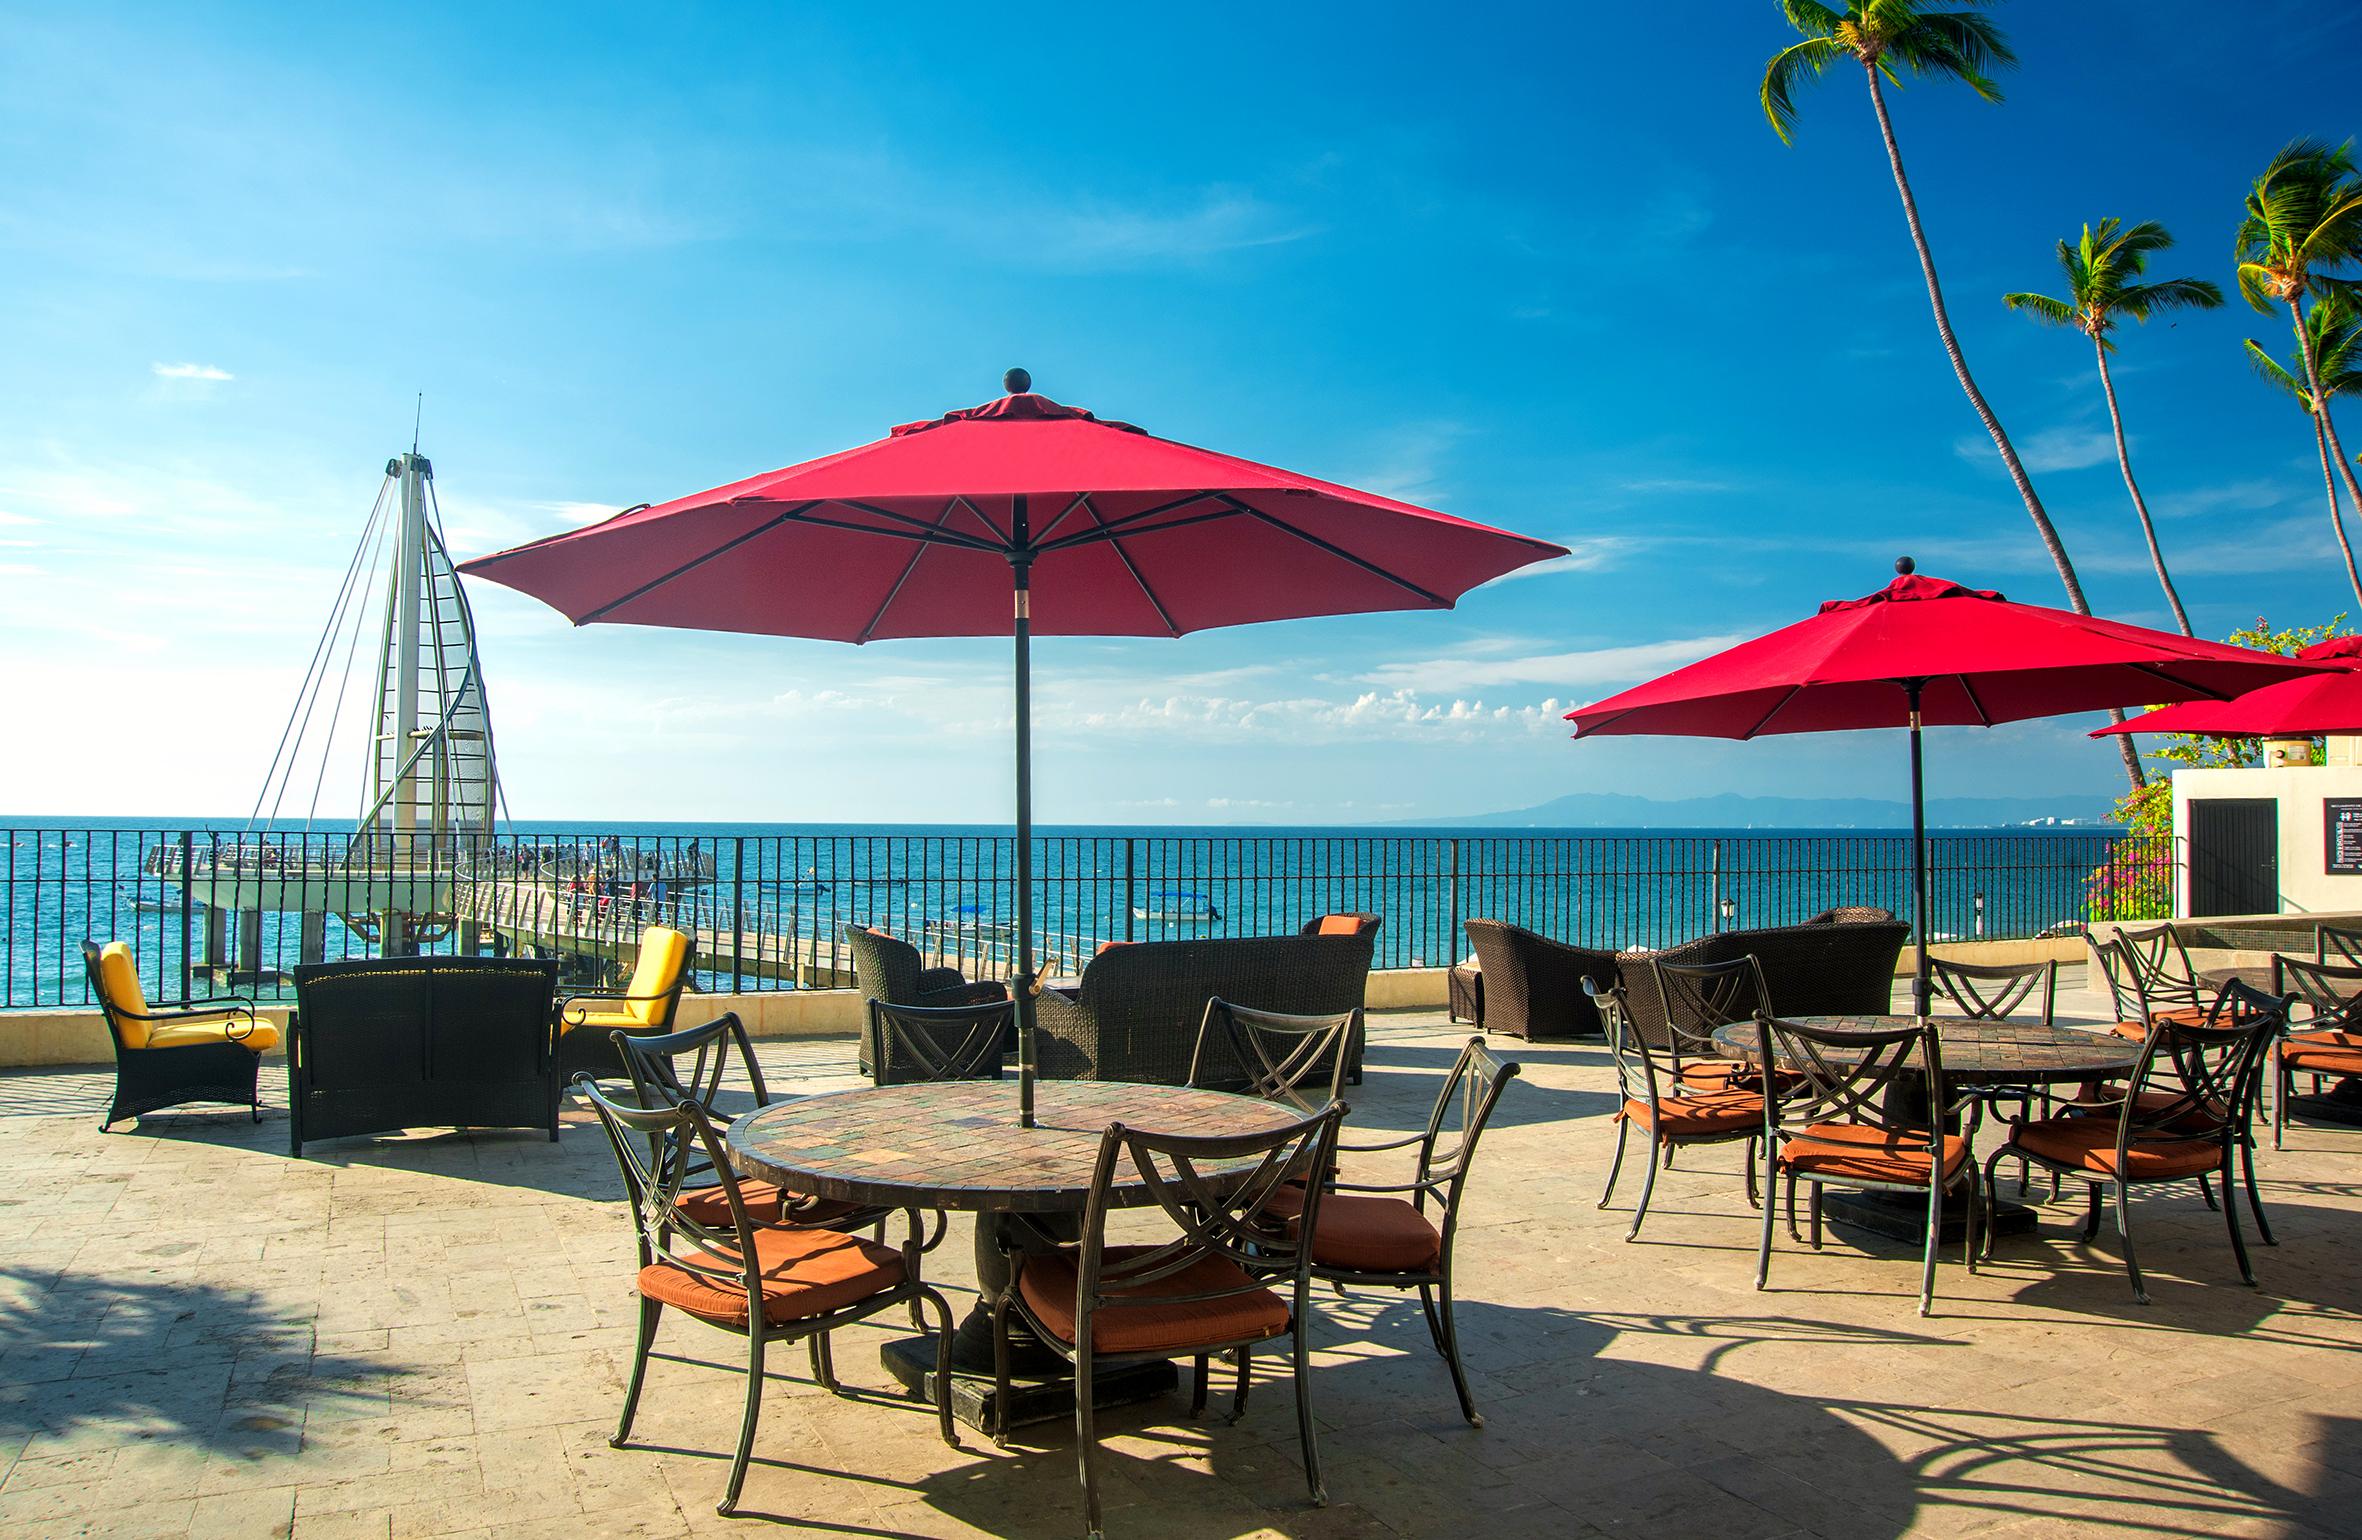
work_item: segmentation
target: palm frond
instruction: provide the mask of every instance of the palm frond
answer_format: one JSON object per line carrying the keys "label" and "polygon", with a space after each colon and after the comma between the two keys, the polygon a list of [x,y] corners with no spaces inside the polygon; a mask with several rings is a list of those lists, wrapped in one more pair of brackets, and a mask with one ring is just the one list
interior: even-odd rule
{"label": "palm frond", "polygon": [[2309,388],[2297,375],[2278,361],[2255,339],[2245,339],[2244,347],[2251,368],[2258,377],[2291,395],[2309,415],[2312,410]]}
{"label": "palm frond", "polygon": [[2028,292],[2003,294],[2002,303],[2009,309],[2046,324],[2063,326],[2076,324],[2081,316],[2076,304],[2051,296]]}
{"label": "palm frond", "polygon": [[2148,219],[2125,227],[2120,220],[2110,219],[2102,222],[2102,246],[2111,259],[2127,264],[2129,271],[2138,272],[2150,255],[2174,246],[2174,238],[2160,222]]}
{"label": "palm frond", "polygon": [[2243,261],[2237,266],[2237,285],[2241,295],[2260,313],[2272,313],[2281,308],[2281,302],[2270,292],[2274,277],[2270,269],[2258,263]]}
{"label": "palm frond", "polygon": [[2178,278],[2125,287],[2115,292],[2115,308],[2143,323],[2153,314],[2177,310],[2217,309],[2223,302],[2222,292],[2218,285],[2204,279]]}
{"label": "palm frond", "polygon": [[1997,24],[1989,18],[1969,11],[1918,12],[1912,21],[1887,35],[1887,48],[1903,57],[1915,73],[1958,78],[1988,101],[2001,101],[2001,93],[1990,76],[2015,66],[2018,61]]}
{"label": "palm frond", "polygon": [[1796,114],[1793,96],[1796,85],[1817,77],[1843,54],[1843,47],[1830,38],[1809,38],[1784,49],[1768,62],[1761,89],[1761,104],[1767,119],[1783,143],[1792,143]]}
{"label": "palm frond", "polygon": [[1783,0],[1782,8],[1786,21],[1807,38],[1833,39],[1844,20],[1843,14],[1816,0]]}

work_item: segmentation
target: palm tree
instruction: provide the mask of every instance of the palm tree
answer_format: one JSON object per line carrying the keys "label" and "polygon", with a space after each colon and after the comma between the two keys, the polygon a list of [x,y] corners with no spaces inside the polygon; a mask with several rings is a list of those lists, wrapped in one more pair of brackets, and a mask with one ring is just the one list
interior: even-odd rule
{"label": "palm tree", "polygon": [[2246,339],[2245,348],[2256,373],[2291,394],[2308,415],[2314,432],[2334,534],[2358,602],[2362,602],[2362,578],[2341,517],[2324,412],[2316,408],[2317,399],[2305,376],[2305,351],[2310,350],[2323,398],[2362,394],[2362,317],[2346,294],[2334,293],[2313,303],[2304,314],[2304,338],[2293,361],[2293,369],[2278,362],[2256,339]]}
{"label": "palm tree", "polygon": [[2020,292],[2003,296],[2005,306],[2052,325],[2072,325],[2092,339],[2122,475],[2136,511],[2158,579],[2182,635],[2194,634],[2165,562],[2149,511],[2132,470],[2108,357],[2116,347],[2109,334],[2126,318],[2143,324],[2154,314],[2177,309],[2212,309],[2224,303],[2220,287],[2203,279],[2181,278],[2142,282],[2148,257],[2173,245],[2163,225],[2148,220],[2126,228],[2118,218],[2084,226],[2079,243],[2058,242],[2057,257],[2066,281],[2067,298]]}
{"label": "palm tree", "polygon": [[[1762,110],[1783,142],[1793,142],[1795,89],[1846,58],[1860,63],[1923,276],[1939,337],[1961,388],[1995,444],[2077,614],[2091,613],[2074,567],[2008,435],[1972,377],[1953,330],[1914,195],[1902,162],[1884,95],[1885,83],[1902,86],[1907,75],[1963,82],[1988,102],[2002,99],[1990,75],[2017,62],[1998,26],[1979,12],[1994,0],[1956,0],[1956,9],[1935,9],[1929,0],[1846,0],[1842,10],[1818,0],[1781,0],[1786,19],[1804,37],[1769,60],[1761,87]],[[2116,735],[2129,780],[2136,789],[2145,782],[2137,752],[2129,735]]]}
{"label": "palm tree", "polygon": [[2357,177],[2350,143],[2333,147],[2322,141],[2299,140],[2280,151],[2253,185],[2236,239],[2239,290],[2260,313],[2285,305],[2294,326],[2305,380],[2320,433],[2358,511],[2362,511],[2362,488],[2339,440],[2304,304],[2362,297],[2362,284],[2352,272],[2362,261],[2362,177]]}

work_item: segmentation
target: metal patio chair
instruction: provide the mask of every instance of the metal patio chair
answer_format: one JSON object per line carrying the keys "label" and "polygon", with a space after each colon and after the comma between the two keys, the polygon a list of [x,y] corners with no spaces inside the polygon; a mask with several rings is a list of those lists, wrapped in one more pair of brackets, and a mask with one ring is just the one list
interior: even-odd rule
{"label": "metal patio chair", "polygon": [[[757,1428],[769,1344],[807,1340],[815,1379],[839,1395],[824,1349],[830,1331],[906,1304],[915,1329],[927,1331],[923,1307],[932,1305],[938,1319],[934,1406],[944,1442],[958,1448],[949,1399],[952,1322],[945,1297],[922,1281],[918,1218],[913,1214],[908,1238],[898,1251],[834,1229],[761,1226],[751,1218],[714,1123],[693,1100],[642,1109],[614,1101],[585,1073],[573,1084],[596,1112],[611,1141],[635,1227],[639,1264],[635,1287],[641,1305],[631,1371],[612,1447],[623,1447],[629,1437],[659,1321],[666,1306],[747,1341],[746,1388],[740,1431],[719,1514],[735,1512]],[[723,1214],[682,1206],[686,1175],[700,1157],[719,1182]]]}
{"label": "metal patio chair", "polygon": [[2316,1095],[2325,1076],[2362,1077],[2362,966],[2305,962],[2293,957],[2275,956],[2274,990],[2306,1006],[2309,1014],[2301,1032],[2293,1022],[2274,1041],[2272,1057],[2272,1134],[2275,1151],[2284,1148],[2284,1131],[2297,1075],[2310,1074]]}
{"label": "metal patio chair", "polygon": [[2251,1141],[2251,1127],[2269,1045],[2285,1024],[2288,1004],[2235,981],[2226,985],[2205,1025],[2163,1018],[2154,1023],[2132,1075],[2109,1101],[2076,1105],[2062,1116],[2014,1123],[2008,1141],[1989,1158],[1987,1169],[2014,1156],[2087,1183],[2090,1203],[2082,1238],[2096,1239],[2105,1196],[2112,1190],[2128,1276],[2138,1303],[2150,1303],[2131,1237],[2129,1199],[2132,1187],[2196,1180],[2204,1190],[2219,1176],[2223,1187],[2221,1207],[2244,1282],[2255,1284],[2231,1189],[2233,1152]]}
{"label": "metal patio chair", "polygon": [[1743,1164],[1750,1207],[1758,1203],[1755,1163],[1756,1143],[1762,1136],[1764,1112],[1760,1090],[1734,1089],[1729,1083],[1693,1084],[1683,1081],[1677,1048],[1649,1044],[1635,1024],[1623,983],[1601,991],[1592,980],[1585,981],[1604,1022],[1618,1083],[1619,1109],[1616,1114],[1616,1146],[1598,1209],[1608,1207],[1621,1172],[1629,1133],[1637,1127],[1648,1137],[1642,1189],[1625,1240],[1636,1240],[1648,1209],[1661,1153],[1668,1163],[1675,1148],[1745,1141],[1747,1147]]}
{"label": "metal patio chair", "polygon": [[1927,1206],[1919,1314],[1931,1315],[1945,1188],[1954,1180],[1966,1179],[1968,1210],[1966,1265],[1974,1273],[1981,1213],[1979,1177],[1966,1139],[1940,1130],[1946,1099],[1939,1040],[1933,1027],[1912,1026],[1885,1030],[1825,1030],[1766,1016],[1759,1023],[1763,1058],[1800,1076],[1793,1094],[1763,1098],[1765,1186],[1756,1284],[1767,1288],[1778,1177],[1785,1173],[1788,1228],[1796,1238],[1795,1201],[1798,1182],[1810,1183],[1811,1245],[1819,1250],[1822,1236],[1822,1190],[1831,1185],[1872,1192],[1925,1194]]}
{"label": "metal patio chair", "polygon": [[[1283,1100],[1308,1113],[1339,1099],[1351,1045],[1360,1035],[1363,1014],[1359,1009],[1337,1014],[1307,1015],[1270,1012],[1237,1005],[1217,997],[1207,1002],[1188,1076],[1188,1086],[1236,1092],[1268,1100]],[[1307,1086],[1319,1094],[1307,1096]]]}
{"label": "metal patio chair", "polygon": [[[1212,1357],[1233,1355],[1238,1373],[1232,1420],[1244,1415],[1254,1346],[1290,1337],[1300,1445],[1312,1501],[1325,1507],[1308,1373],[1312,1260],[1325,1201],[1319,1185],[1302,1186],[1294,1178],[1331,1166],[1344,1106],[1333,1103],[1311,1116],[1267,1132],[1233,1136],[1168,1136],[1111,1124],[1102,1137],[1078,1244],[1046,1252],[1013,1251],[1011,1286],[993,1302],[998,1438],[1005,1441],[1010,1400],[1008,1318],[1013,1311],[1039,1340],[1073,1365],[1077,1447],[1089,1533],[1104,1533],[1095,1470],[1098,1457],[1093,1385],[1097,1368],[1188,1355],[1195,1359],[1194,1413],[1203,1411]],[[1180,1234],[1153,1244],[1111,1245],[1105,1233],[1117,1186],[1145,1183],[1155,1206]]]}

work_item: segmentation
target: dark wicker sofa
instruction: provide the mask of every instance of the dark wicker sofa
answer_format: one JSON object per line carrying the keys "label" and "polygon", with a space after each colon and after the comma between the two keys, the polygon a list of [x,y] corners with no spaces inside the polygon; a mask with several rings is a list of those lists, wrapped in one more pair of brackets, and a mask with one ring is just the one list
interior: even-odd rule
{"label": "dark wicker sofa", "polygon": [[1604,1035],[1604,1029],[1590,996],[1581,988],[1585,978],[1595,979],[1603,990],[1617,981],[1617,959],[1613,952],[1572,946],[1502,921],[1481,918],[1464,921],[1464,927],[1478,958],[1482,981],[1482,1031],[1502,1032],[1530,1040]]}
{"label": "dark wicker sofa", "polygon": [[[1341,1014],[1363,1006],[1374,937],[1366,934],[1191,939],[1137,943],[1110,948],[1089,961],[1073,994],[1045,990],[1035,1001],[1039,1071],[1044,1078],[1118,1080],[1184,1084],[1207,1002],[1214,997],[1256,1009],[1304,1015]],[[1348,1047],[1346,1077],[1359,1082],[1362,1044],[1357,1036]]]}
{"label": "dark wicker sofa", "polygon": [[422,1127],[531,1127],[558,1138],[559,1088],[554,1004],[558,967],[554,961],[515,958],[414,956],[305,965],[295,969],[297,1004],[289,1037],[290,1149],[300,1157],[305,1141]]}
{"label": "dark wicker sofa", "polygon": [[1760,964],[1769,998],[1766,1008],[1782,1016],[1884,1014],[1891,1010],[1898,957],[1911,932],[1907,921],[1859,919],[1749,930],[1731,930],[1689,941],[1661,952],[1621,957],[1635,1027],[1645,1035],[1667,1031],[1667,1002],[1650,965],[1657,962],[1691,965],[1724,962],[1753,954]]}

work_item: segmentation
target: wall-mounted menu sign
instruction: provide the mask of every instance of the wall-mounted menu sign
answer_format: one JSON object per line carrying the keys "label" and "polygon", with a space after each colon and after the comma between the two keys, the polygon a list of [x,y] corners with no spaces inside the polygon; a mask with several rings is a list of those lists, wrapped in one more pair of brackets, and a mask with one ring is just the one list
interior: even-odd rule
{"label": "wall-mounted menu sign", "polygon": [[2329,875],[2362,875],[2362,799],[2346,798],[2325,798],[2324,803],[2325,827],[2325,873]]}

